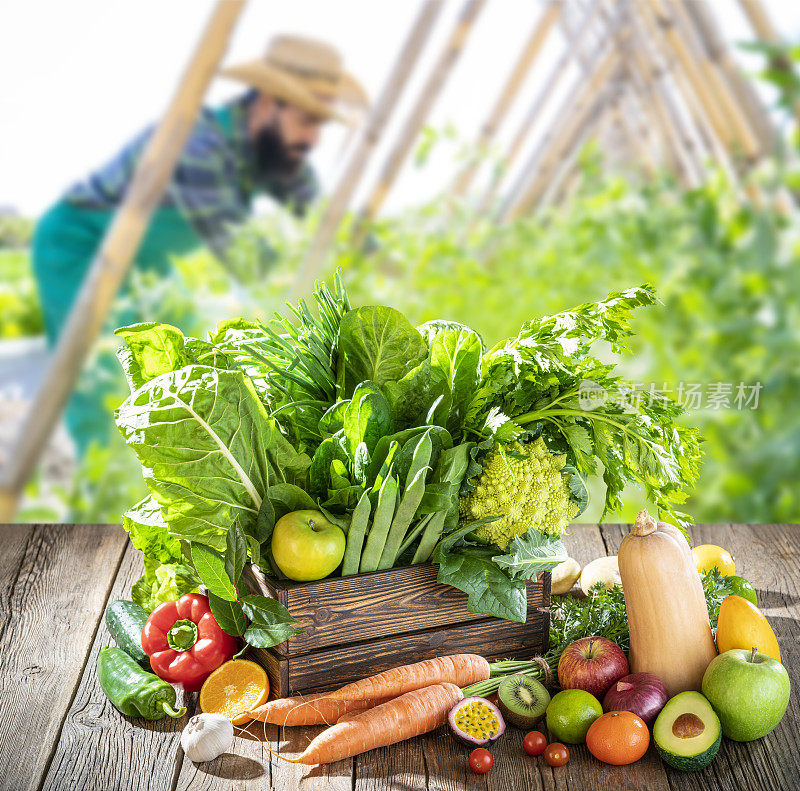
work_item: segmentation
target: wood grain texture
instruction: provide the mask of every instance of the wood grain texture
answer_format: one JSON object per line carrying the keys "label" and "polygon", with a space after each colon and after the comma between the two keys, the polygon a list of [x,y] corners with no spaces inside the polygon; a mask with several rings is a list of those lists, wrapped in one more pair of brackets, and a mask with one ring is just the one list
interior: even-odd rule
{"label": "wood grain texture", "polygon": [[496,619],[461,625],[447,629],[428,629],[409,634],[345,646],[336,646],[300,656],[280,657],[267,650],[254,650],[255,658],[266,668],[272,682],[282,673],[288,674],[288,687],[280,680],[276,689],[277,696],[336,688],[393,667],[449,654],[464,653],[479,653],[489,659],[512,657],[524,658],[541,653],[546,649],[543,613],[534,612],[524,625]]}
{"label": "wood grain texture", "polygon": [[[467,612],[467,595],[451,587],[436,582],[438,567],[430,563],[298,584],[281,583],[266,577],[247,577],[248,581],[261,586],[261,592],[282,602],[300,623],[305,633],[292,638],[277,652],[285,655],[303,654],[318,649],[418,631],[422,626],[429,628],[478,621],[487,617]],[[528,583],[528,613],[536,611],[544,602],[544,579]]]}
{"label": "wood grain texture", "polygon": [[[329,766],[308,768],[285,763],[269,750],[293,757],[322,729],[249,725],[255,740],[241,730],[230,751],[211,763],[196,765],[186,760],[179,748],[179,733],[185,720],[152,723],[124,717],[111,706],[97,684],[94,666],[100,646],[110,642],[103,622],[94,634],[107,598],[125,596],[132,581],[141,573],[141,555],[130,548],[125,552],[123,533],[96,527],[0,527],[0,645],[3,650],[2,686],[4,718],[0,730],[1,789],[76,789],[122,791],[142,789],[219,790],[396,791],[497,789],[618,791],[624,789],[671,791],[779,791],[800,788],[800,702],[794,693],[785,719],[771,734],[755,742],[740,745],[724,739],[718,758],[704,771],[686,775],[663,766],[651,750],[643,760],[629,767],[606,767],[591,757],[583,746],[571,748],[571,761],[561,769],[549,769],[541,758],[528,758],[521,749],[522,731],[512,727],[491,749],[496,763],[489,775],[475,776],[466,768],[469,749],[453,741],[446,728],[392,747],[379,749]],[[800,682],[800,526],[701,525],[691,530],[695,543],[717,543],[733,552],[739,573],[754,582],[760,606],[774,627],[795,690]],[[616,551],[627,526],[575,527],[565,539],[568,551],[582,563]],[[107,597],[116,562],[122,557],[119,573]],[[33,667],[32,651],[38,668],[27,677],[23,671]],[[54,596],[62,603],[59,610],[51,606]],[[347,651],[347,645],[328,650]]]}
{"label": "wood grain texture", "polygon": [[89,647],[124,550],[125,538],[121,530],[103,526],[59,525],[18,525],[2,527],[3,550],[0,570],[3,574],[0,684],[3,716],[0,720],[0,787],[14,791],[39,788],[41,776],[45,772],[87,657]]}
{"label": "wood grain texture", "polygon": [[[68,713],[44,786],[49,791],[74,791],[78,789],[95,789],[105,791],[143,791],[151,789],[172,789],[176,772],[184,759],[179,746],[179,735],[194,710],[190,699],[187,715],[180,719],[165,718],[154,722],[123,716],[108,700],[100,687],[96,671],[97,656],[101,647],[114,644],[108,632],[103,618],[94,640],[74,699]],[[142,554],[128,545],[109,599],[128,598],[130,585],[143,573]],[[85,652],[89,639],[83,639],[79,642]],[[97,575],[102,567],[98,562],[92,573]],[[79,568],[85,568],[91,556],[87,556]],[[178,706],[184,696],[182,692],[178,694]],[[82,611],[77,606],[72,614]]]}
{"label": "wood grain texture", "polygon": [[756,587],[759,608],[766,615],[776,634],[781,651],[782,661],[790,676],[792,691],[787,714],[773,732],[754,742],[738,743],[724,738],[717,757],[709,767],[699,773],[688,775],[667,769],[672,789],[694,791],[714,787],[744,789],[755,788],[771,791],[800,788],[800,702],[796,691],[800,688],[800,525],[699,525],[690,530],[694,544],[712,543],[722,546],[733,554],[736,565],[736,572],[750,581]]}

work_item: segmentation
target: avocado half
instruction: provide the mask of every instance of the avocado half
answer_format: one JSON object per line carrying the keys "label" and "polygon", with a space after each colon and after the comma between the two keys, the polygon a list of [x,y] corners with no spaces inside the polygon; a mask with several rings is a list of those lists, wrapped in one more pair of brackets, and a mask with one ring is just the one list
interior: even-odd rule
{"label": "avocado half", "polygon": [[707,767],[716,755],[720,746],[722,731],[720,721],[709,702],[701,693],[694,691],[681,692],[669,700],[659,714],[653,726],[653,737],[658,752],[663,761],[674,768],[684,771],[695,771]]}

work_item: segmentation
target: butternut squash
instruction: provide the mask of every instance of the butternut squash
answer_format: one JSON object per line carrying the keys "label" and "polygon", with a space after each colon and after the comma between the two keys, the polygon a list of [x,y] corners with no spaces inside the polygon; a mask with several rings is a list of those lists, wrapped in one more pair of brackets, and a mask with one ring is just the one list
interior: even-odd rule
{"label": "butternut squash", "polygon": [[630,532],[622,541],[618,556],[630,632],[630,671],[654,673],[664,681],[670,696],[689,690],[700,690],[703,675],[709,663],[717,654],[712,634],[700,578],[687,541],[675,526],[654,520],[646,510],[641,510]]}

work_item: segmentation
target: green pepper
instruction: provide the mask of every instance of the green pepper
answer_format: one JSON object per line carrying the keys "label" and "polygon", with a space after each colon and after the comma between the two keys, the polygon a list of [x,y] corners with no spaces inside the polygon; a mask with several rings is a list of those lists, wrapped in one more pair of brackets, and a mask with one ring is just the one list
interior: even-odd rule
{"label": "green pepper", "polygon": [[111,702],[125,715],[153,720],[162,719],[165,714],[175,718],[182,717],[186,712],[186,707],[175,711],[176,693],[171,684],[146,671],[122,649],[115,647],[104,647],[100,649],[97,664],[97,671],[101,687]]}

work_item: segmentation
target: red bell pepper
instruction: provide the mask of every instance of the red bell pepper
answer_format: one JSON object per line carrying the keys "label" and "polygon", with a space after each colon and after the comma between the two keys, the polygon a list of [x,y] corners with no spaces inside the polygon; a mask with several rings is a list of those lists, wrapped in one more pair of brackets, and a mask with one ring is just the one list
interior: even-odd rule
{"label": "red bell pepper", "polygon": [[153,610],[143,628],[141,640],[144,651],[149,656],[152,669],[158,677],[172,683],[182,683],[185,691],[198,691],[209,674],[234,655],[237,649],[237,640],[221,629],[211,612],[209,600],[206,596],[189,592],[176,601],[164,602]]}

